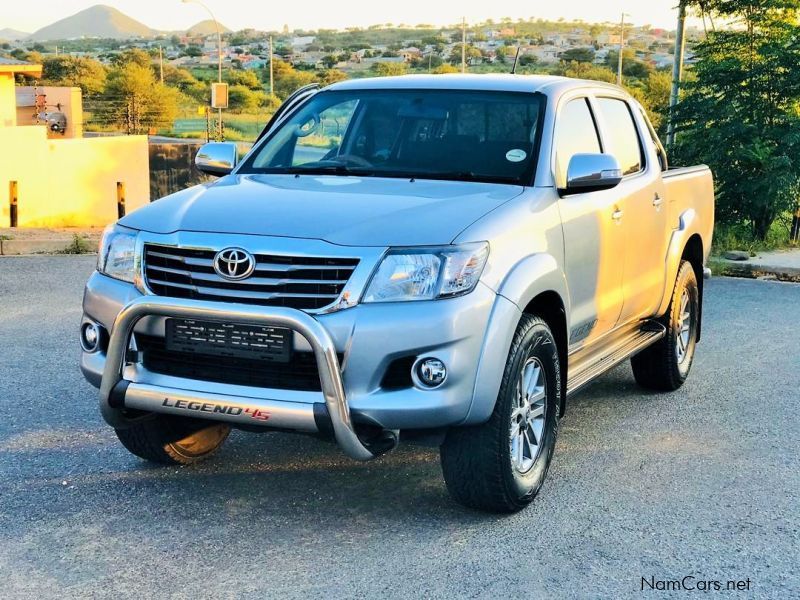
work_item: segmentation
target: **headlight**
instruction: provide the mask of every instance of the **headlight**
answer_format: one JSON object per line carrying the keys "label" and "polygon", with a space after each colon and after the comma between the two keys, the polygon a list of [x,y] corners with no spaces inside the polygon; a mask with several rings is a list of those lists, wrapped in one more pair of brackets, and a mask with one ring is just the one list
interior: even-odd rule
{"label": "headlight", "polygon": [[97,271],[113,278],[133,283],[136,278],[135,249],[136,243],[136,232],[122,227],[111,225],[105,229],[100,245],[98,256]]}
{"label": "headlight", "polygon": [[392,249],[384,258],[371,280],[362,302],[388,302],[424,300],[458,296],[471,292],[476,286],[487,260],[489,252],[488,244],[483,243],[420,249]]}

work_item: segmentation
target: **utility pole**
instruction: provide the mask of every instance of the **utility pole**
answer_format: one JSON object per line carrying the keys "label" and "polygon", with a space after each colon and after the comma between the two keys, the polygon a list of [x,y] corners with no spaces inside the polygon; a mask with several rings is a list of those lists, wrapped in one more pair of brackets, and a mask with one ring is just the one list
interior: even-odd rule
{"label": "utility pole", "polygon": [[466,21],[465,17],[462,17],[462,52],[461,69],[462,73],[466,73]]}
{"label": "utility pole", "polygon": [[685,51],[685,27],[686,5],[685,0],[681,0],[678,9],[678,22],[675,43],[671,91],[669,105],[669,118],[666,142],[667,147],[672,147],[675,140],[675,108],[679,99],[679,94],[680,84],[682,80],[684,55]]}
{"label": "utility pole", "polygon": [[[220,25],[210,8],[200,0],[182,0],[183,3],[192,3],[197,4],[204,8],[211,18],[214,23],[217,35],[218,57],[218,82],[222,84],[222,47],[221,30]],[[218,108],[218,139],[222,142],[223,134],[222,108]]]}
{"label": "utility pole", "polygon": [[164,81],[163,60],[163,54],[162,47],[163,46],[159,45],[159,61],[160,77],[160,81],[163,85]]}
{"label": "utility pole", "polygon": [[269,86],[270,96],[274,95],[273,70],[273,38],[271,34],[269,37]]}
{"label": "utility pole", "polygon": [[618,54],[618,66],[617,81],[617,85],[621,86],[622,84],[623,51],[624,47],[624,34],[625,18],[627,14],[623,12],[621,17],[620,28],[620,40]]}

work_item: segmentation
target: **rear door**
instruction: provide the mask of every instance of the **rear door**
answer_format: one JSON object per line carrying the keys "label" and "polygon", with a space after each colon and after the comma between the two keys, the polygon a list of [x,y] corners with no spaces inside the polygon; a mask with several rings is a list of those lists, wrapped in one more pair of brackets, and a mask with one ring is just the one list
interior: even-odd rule
{"label": "rear door", "polygon": [[619,321],[624,323],[652,316],[661,302],[664,284],[667,243],[667,214],[660,166],[644,123],[635,117],[635,108],[624,97],[597,95],[594,100],[605,152],[614,155],[619,161],[625,178],[615,190],[622,214],[619,220],[625,243],[622,287],[623,305]]}
{"label": "rear door", "polygon": [[[571,309],[570,340],[571,350],[591,342],[616,326],[622,305],[622,286],[624,247],[622,230],[614,216],[619,211],[616,189],[563,196],[559,201],[564,237],[565,267],[569,288]],[[567,168],[573,155],[583,153],[600,153],[603,149],[589,100],[584,94],[562,100],[557,116],[554,143],[554,173],[556,185],[559,189],[565,189]]]}

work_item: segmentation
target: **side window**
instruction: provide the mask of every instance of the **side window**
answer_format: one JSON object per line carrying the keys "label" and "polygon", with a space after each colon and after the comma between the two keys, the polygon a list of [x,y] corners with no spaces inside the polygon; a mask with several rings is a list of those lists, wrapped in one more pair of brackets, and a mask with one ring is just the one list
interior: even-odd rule
{"label": "side window", "polygon": [[637,173],[643,169],[643,151],[638,133],[628,103],[622,100],[598,97],[597,102],[598,108],[606,127],[604,131],[606,134],[608,147],[605,151],[616,156],[622,169],[623,175],[628,175]]}
{"label": "side window", "polygon": [[297,139],[292,160],[292,166],[319,161],[336,152],[340,147],[344,133],[356,107],[356,101],[352,100],[332,106],[317,115],[313,115],[307,122],[299,124],[296,131]]}
{"label": "side window", "polygon": [[601,148],[595,124],[588,102],[585,98],[570,100],[562,109],[559,115],[556,131],[555,149],[556,163],[556,181],[557,187],[562,188],[566,187],[567,171],[570,160],[574,155],[584,153],[601,153]]}

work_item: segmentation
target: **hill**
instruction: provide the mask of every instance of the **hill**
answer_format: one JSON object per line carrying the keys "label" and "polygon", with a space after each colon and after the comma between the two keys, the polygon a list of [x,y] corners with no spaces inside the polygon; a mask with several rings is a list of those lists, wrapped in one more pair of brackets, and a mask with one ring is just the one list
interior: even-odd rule
{"label": "hill", "polygon": [[[191,36],[206,36],[216,34],[216,28],[213,20],[208,19],[198,22],[186,31],[186,35]],[[223,33],[229,33],[232,31],[220,23],[220,31]]]}
{"label": "hill", "polygon": [[127,16],[115,8],[103,5],[95,5],[38,30],[30,36],[29,40],[59,40],[81,38],[107,38],[124,39],[136,37],[148,37],[155,34],[154,30],[139,22]]}
{"label": "hill", "polygon": [[0,40],[11,41],[16,41],[26,38],[31,34],[10,28],[0,29]]}

